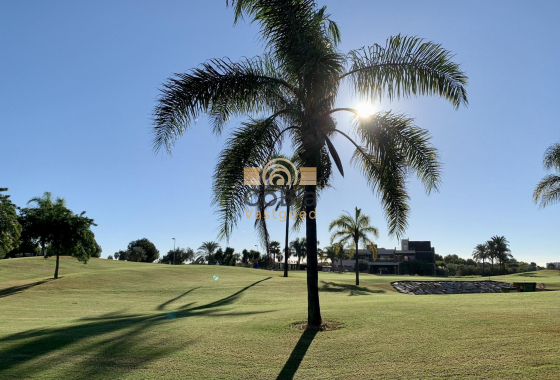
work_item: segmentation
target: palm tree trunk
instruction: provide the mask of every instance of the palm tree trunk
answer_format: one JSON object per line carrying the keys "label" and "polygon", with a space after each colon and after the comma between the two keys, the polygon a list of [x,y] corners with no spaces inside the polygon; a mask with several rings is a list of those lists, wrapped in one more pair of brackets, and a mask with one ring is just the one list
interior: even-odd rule
{"label": "palm tree trunk", "polygon": [[359,284],[359,263],[358,246],[358,242],[356,239],[355,243],[356,249],[355,247],[355,252],[356,270],[356,286],[360,285]]}
{"label": "palm tree trunk", "polygon": [[290,207],[290,203],[288,199],[286,199],[287,206],[286,208],[287,212],[286,221],[285,245],[284,272],[284,277],[288,277],[288,254],[289,246],[288,248],[289,232],[289,222],[290,216],[289,218]]}
{"label": "palm tree trunk", "polygon": [[482,276],[484,276],[485,262],[483,258],[482,263]]}
{"label": "palm tree trunk", "polygon": [[59,256],[57,253],[56,258],[56,264],[54,276],[54,279],[58,279],[59,265]]}
{"label": "palm tree trunk", "polygon": [[[317,244],[316,205],[316,185],[306,185],[305,188],[306,194],[313,194],[313,201],[311,205],[306,205],[306,245],[308,258],[307,261],[307,279],[308,301],[308,326],[320,327],[322,320],[320,310],[318,286]],[[315,218],[310,218],[311,211],[315,214]]]}

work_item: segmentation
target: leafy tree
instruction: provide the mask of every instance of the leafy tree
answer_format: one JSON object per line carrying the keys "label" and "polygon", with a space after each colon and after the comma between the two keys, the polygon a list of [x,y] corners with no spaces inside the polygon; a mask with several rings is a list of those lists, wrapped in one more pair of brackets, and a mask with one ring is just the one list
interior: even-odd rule
{"label": "leafy tree", "polygon": [[96,244],[96,250],[92,255],[92,257],[100,258],[102,253],[102,247],[98,244]]}
{"label": "leafy tree", "polygon": [[20,239],[22,228],[19,222],[16,210],[17,209],[16,205],[11,202],[9,195],[1,194],[9,189],[6,188],[0,188],[0,259],[4,258],[7,253],[17,248],[20,244]]}
{"label": "leafy tree", "polygon": [[295,240],[290,243],[290,248],[293,249],[298,259],[297,264],[297,268],[299,271],[300,267],[300,263],[302,258],[306,258],[307,254],[307,249],[306,238],[296,238]]}
{"label": "leafy tree", "polygon": [[547,269],[556,269],[556,267],[554,263],[547,263],[546,266]]}
{"label": "leafy tree", "polygon": [[[159,252],[153,243],[146,238],[143,238],[130,242],[127,248],[129,255],[128,261],[148,262],[151,263],[155,261],[159,258]],[[133,248],[141,248],[141,250],[136,250]]]}
{"label": "leafy tree", "polygon": [[111,255],[110,255],[106,258],[109,260],[113,260],[113,256]]}
{"label": "leafy tree", "polygon": [[330,241],[339,240],[342,245],[353,242],[355,246],[354,254],[356,262],[356,285],[359,285],[359,264],[358,245],[360,241],[373,252],[377,253],[377,248],[373,242],[369,239],[368,235],[372,235],[377,239],[380,233],[376,227],[371,226],[369,216],[362,213],[356,206],[354,216],[347,212],[331,222],[329,226],[329,232],[336,228],[339,229],[333,233]]}
{"label": "leafy tree", "polygon": [[[332,176],[332,161],[343,175],[342,164],[331,140],[337,134],[349,139],[356,147],[353,161],[365,175],[368,182],[380,195],[388,221],[390,233],[398,237],[405,231],[409,211],[406,184],[408,175],[416,172],[428,192],[438,188],[440,173],[437,151],[430,145],[428,132],[415,126],[411,118],[389,112],[380,112],[369,117],[358,118],[359,110],[351,108],[333,108],[342,82],[350,83],[353,91],[366,100],[378,99],[384,96],[391,100],[417,95],[438,95],[450,101],[456,108],[467,103],[465,87],[468,79],[458,64],[452,62],[452,54],[439,45],[413,37],[398,36],[389,38],[385,46],[377,45],[343,53],[338,48],[341,36],[337,25],[326,12],[326,7],[319,8],[312,0],[227,0],[228,5],[234,7],[235,23],[245,17],[261,25],[260,32],[267,48],[266,55],[234,63],[226,59],[214,59],[187,73],[170,78],[164,86],[155,111],[154,144],[156,150],[164,147],[171,151],[174,141],[204,112],[211,117],[214,131],[220,134],[229,119],[235,116],[262,114],[247,121],[229,140],[215,171],[214,198],[221,220],[221,236],[228,238],[241,217],[248,188],[243,184],[243,167],[261,166],[277,150],[284,139],[290,140],[302,166],[317,168],[317,185],[305,185],[305,192],[315,195],[327,186]],[[308,264],[308,325],[317,326],[321,323],[318,288],[316,219],[306,218],[306,229]],[[345,110],[352,114],[359,144],[335,126],[334,113]],[[316,210],[315,201],[301,206],[307,215]]]}
{"label": "leafy tree", "polygon": [[31,199],[27,204],[34,203],[36,207],[29,207],[21,210],[23,224],[22,226],[29,238],[40,243],[46,258],[56,255],[56,264],[54,278],[58,279],[59,267],[59,256],[64,255],[73,256],[81,262],[86,263],[92,255],[97,252],[98,246],[91,228],[96,225],[93,219],[86,217],[84,211],[80,214],[75,214],[66,207],[66,202],[61,198],[57,198],[54,202],[51,193],[46,192],[43,196]]}
{"label": "leafy tree", "polygon": [[172,263],[179,265],[187,263],[188,261],[192,261],[195,257],[194,251],[190,248],[182,248],[178,247],[174,250],[171,250],[165,255],[161,258],[160,262],[165,264]]}
{"label": "leafy tree", "polygon": [[557,174],[560,172],[560,143],[556,143],[549,147],[544,154],[543,163],[545,170],[554,170],[556,174],[551,174],[544,177],[537,185],[533,194],[533,201],[537,204],[540,200],[540,207],[544,207],[557,202],[560,200],[560,175]]}

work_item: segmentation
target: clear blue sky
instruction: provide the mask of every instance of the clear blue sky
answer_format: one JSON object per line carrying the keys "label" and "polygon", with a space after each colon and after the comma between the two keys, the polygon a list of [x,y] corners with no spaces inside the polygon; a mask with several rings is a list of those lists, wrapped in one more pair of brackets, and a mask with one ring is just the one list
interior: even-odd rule
{"label": "clear blue sky", "polygon": [[[234,28],[232,10],[225,7],[225,1],[25,1],[5,0],[0,3],[0,187],[9,187],[13,200],[20,205],[46,191],[65,198],[76,213],[85,210],[100,225],[93,230],[106,256],[126,247],[130,240],[145,237],[153,241],[162,253],[172,248],[174,236],[179,246],[196,248],[204,241],[216,239],[217,217],[211,205],[211,178],[216,159],[228,135],[237,125],[233,122],[221,138],[212,135],[206,119],[201,119],[178,143],[172,157],[152,154],[150,117],[160,85],[174,72],[183,72],[210,58],[229,56],[233,60],[262,53],[256,25],[242,24]],[[419,36],[437,42],[455,53],[470,77],[468,92],[470,107],[457,110],[439,98],[412,98],[401,102],[376,104],[377,109],[403,111],[416,118],[418,125],[430,130],[445,166],[441,192],[427,196],[415,178],[410,180],[411,210],[410,226],[405,236],[413,240],[431,240],[438,254],[470,255],[474,246],[497,234],[508,237],[515,258],[535,262],[560,261],[559,239],[560,204],[541,211],[531,201],[533,187],[545,173],[540,163],[548,145],[560,140],[560,127],[557,116],[560,99],[560,52],[558,48],[560,3],[553,1],[351,1],[322,1],[342,29],[342,51],[383,42],[388,36],[400,33]],[[359,174],[350,167],[351,146],[343,140],[335,140],[347,171],[345,179],[338,176],[320,201],[318,215],[319,238],[322,247],[329,242],[328,222],[345,210],[360,206],[381,230],[379,246],[389,248],[399,244],[387,235],[386,222],[378,201]],[[239,250],[253,247],[258,242],[251,223],[243,221],[228,244]],[[283,223],[271,221],[272,239],[283,241]],[[338,101],[340,106],[355,106],[359,101],[344,90]],[[347,130],[348,119],[342,114],[338,126]]]}

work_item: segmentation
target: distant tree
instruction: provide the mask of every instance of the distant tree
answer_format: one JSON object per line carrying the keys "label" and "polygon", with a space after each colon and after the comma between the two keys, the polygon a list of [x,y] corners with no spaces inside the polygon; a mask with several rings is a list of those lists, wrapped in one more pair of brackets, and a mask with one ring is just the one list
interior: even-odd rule
{"label": "distant tree", "polygon": [[100,258],[102,253],[102,247],[98,244],[96,244],[97,248],[96,246],[96,250],[92,255],[92,257]]}
{"label": "distant tree", "polygon": [[0,259],[4,258],[8,252],[18,248],[20,244],[20,238],[22,229],[16,210],[17,209],[16,205],[11,202],[9,195],[1,194],[9,189],[5,188],[0,188]]}
{"label": "distant tree", "polygon": [[547,269],[556,269],[556,267],[554,263],[547,263],[546,266]]}
{"label": "distant tree", "polygon": [[109,260],[113,260],[113,256],[111,255],[110,255],[106,258]]}
{"label": "distant tree", "polygon": [[320,248],[318,248],[317,251],[317,255],[320,263],[321,263],[322,266],[324,261],[326,257],[326,254],[324,250]]}
{"label": "distant tree", "polygon": [[277,256],[280,254],[280,242],[276,241],[271,241],[270,244],[270,251],[274,256],[274,263],[276,263]]}
{"label": "distant tree", "polygon": [[93,219],[86,217],[84,212],[78,215],[67,208],[64,199],[58,197],[54,202],[51,193],[46,192],[43,196],[31,199],[28,204],[34,203],[36,207],[28,207],[21,210],[23,228],[32,240],[40,243],[46,258],[56,255],[56,264],[54,278],[58,278],[59,266],[59,256],[64,255],[73,256],[85,264],[97,250],[98,246],[91,228],[96,225]]}
{"label": "distant tree", "polygon": [[341,244],[351,243],[353,242],[355,246],[356,274],[356,285],[359,285],[359,261],[358,246],[359,242],[363,242],[366,247],[369,247],[372,252],[376,251],[377,249],[374,243],[368,237],[370,234],[376,238],[379,236],[379,232],[377,228],[371,225],[369,216],[362,214],[361,209],[356,207],[355,210],[354,216],[347,212],[331,222],[329,226],[329,232],[336,228],[337,230],[331,235],[331,241],[340,240]]}
{"label": "distant tree", "polygon": [[323,251],[324,251],[325,258],[331,261],[332,270],[334,273],[335,269],[335,261],[337,256],[336,255],[336,250],[333,244],[329,246],[325,247]]}
{"label": "distant tree", "polygon": [[121,250],[117,252],[114,255],[115,260],[126,261],[128,260],[128,252],[126,251]]}
{"label": "distant tree", "polygon": [[502,274],[506,274],[506,262],[513,258],[510,252],[508,240],[503,236],[492,236],[491,240],[495,256],[498,260],[501,270]]}
{"label": "distant tree", "polygon": [[472,254],[473,259],[477,261],[481,261],[482,263],[482,274],[484,274],[485,260],[489,259],[489,252],[488,245],[489,244],[486,243],[482,244],[478,244],[475,248]]}
{"label": "distant tree", "polygon": [[444,261],[443,256],[438,254],[435,254],[435,260],[438,261]]}
{"label": "distant tree", "polygon": [[219,247],[218,243],[213,241],[205,242],[198,248],[199,252],[197,252],[197,261],[200,263],[215,264],[214,254]]}
{"label": "distant tree", "polygon": [[545,207],[549,205],[560,201],[560,175],[557,174],[560,172],[560,143],[555,143],[547,149],[543,158],[543,164],[546,170],[554,170],[556,174],[551,174],[544,177],[537,185],[533,194],[533,201],[537,204],[540,200],[540,207]]}
{"label": "distant tree", "polygon": [[246,249],[245,248],[242,252],[241,262],[245,265],[248,265],[250,260],[250,254],[248,250]]}
{"label": "distant tree", "polygon": [[190,248],[183,248],[178,247],[174,250],[171,250],[165,255],[161,258],[160,262],[167,264],[174,263],[177,265],[181,265],[193,260],[195,257],[194,251]]}
{"label": "distant tree", "polygon": [[296,238],[295,240],[290,243],[290,248],[294,250],[295,254],[297,257],[297,267],[298,271],[300,269],[300,265],[301,259],[306,257],[307,255],[307,249],[306,238]]}
{"label": "distant tree", "polygon": [[531,262],[529,265],[529,266],[528,270],[531,271],[536,271],[538,266],[537,265],[535,262]]}
{"label": "distant tree", "polygon": [[[159,258],[159,252],[153,243],[146,238],[143,238],[130,242],[127,248],[128,254],[127,261],[146,262],[151,263],[155,261]],[[142,248],[136,250],[133,248]]]}

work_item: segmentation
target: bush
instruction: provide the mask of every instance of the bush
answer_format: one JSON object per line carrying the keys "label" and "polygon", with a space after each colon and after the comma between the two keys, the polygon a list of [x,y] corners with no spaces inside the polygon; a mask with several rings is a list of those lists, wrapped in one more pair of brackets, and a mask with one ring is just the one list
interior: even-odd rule
{"label": "bush", "polygon": [[419,260],[411,260],[409,261],[404,261],[400,263],[400,273],[403,274],[414,275],[431,276],[435,275],[435,266],[427,261]]}

